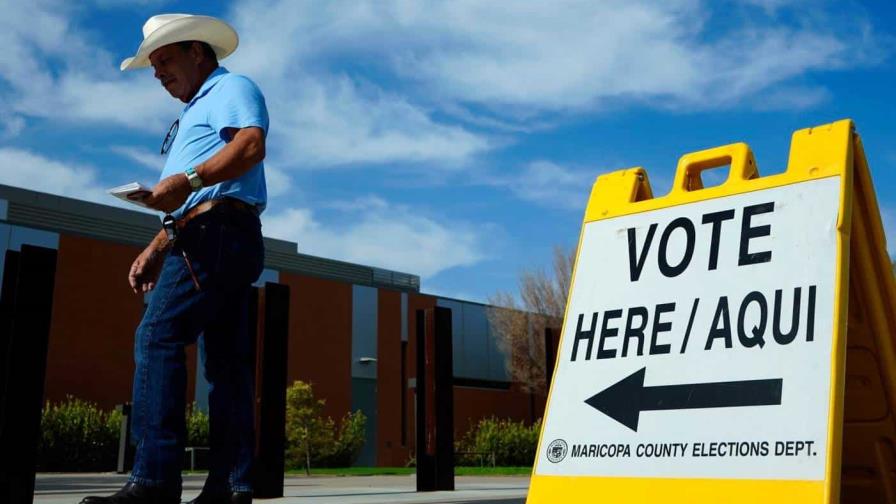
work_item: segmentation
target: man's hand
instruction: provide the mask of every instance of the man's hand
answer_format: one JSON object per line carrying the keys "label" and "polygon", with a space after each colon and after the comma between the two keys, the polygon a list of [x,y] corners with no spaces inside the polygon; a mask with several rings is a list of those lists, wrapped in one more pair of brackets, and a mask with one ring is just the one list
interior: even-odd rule
{"label": "man's hand", "polygon": [[134,293],[147,293],[153,289],[159,276],[164,260],[164,250],[160,250],[154,243],[148,246],[135,260],[130,269],[128,277],[129,283]]}
{"label": "man's hand", "polygon": [[168,213],[172,212],[182,206],[192,191],[189,181],[185,173],[179,173],[169,176],[162,180],[152,189],[152,193],[141,199],[142,202],[153,209]]}

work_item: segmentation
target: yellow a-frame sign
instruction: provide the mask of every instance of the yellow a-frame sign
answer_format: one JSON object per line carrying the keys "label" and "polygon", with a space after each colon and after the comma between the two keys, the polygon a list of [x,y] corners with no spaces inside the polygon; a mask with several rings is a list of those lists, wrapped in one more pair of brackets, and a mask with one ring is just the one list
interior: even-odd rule
{"label": "yellow a-frame sign", "polygon": [[[875,195],[862,145],[849,120],[794,132],[787,171],[762,177],[746,144],[734,144],[685,155],[680,161],[671,193],[654,199],[644,169],[634,168],[600,176],[594,185],[584,219],[559,351],[527,502],[531,504],[589,502],[666,504],[896,502],[896,291]],[[701,171],[731,164],[729,176],[721,185],[703,188]]]}

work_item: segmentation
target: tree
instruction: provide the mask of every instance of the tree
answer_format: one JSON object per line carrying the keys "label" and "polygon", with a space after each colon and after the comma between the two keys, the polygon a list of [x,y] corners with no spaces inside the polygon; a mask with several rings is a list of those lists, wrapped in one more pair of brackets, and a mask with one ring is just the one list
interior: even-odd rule
{"label": "tree", "polygon": [[505,355],[505,365],[512,380],[521,383],[526,391],[544,391],[546,384],[544,334],[545,328],[560,328],[564,315],[575,256],[575,249],[569,250],[554,246],[552,266],[549,273],[540,268],[524,270],[519,274],[519,298],[508,292],[500,291],[489,297],[488,319],[493,333],[497,338],[499,346]]}
{"label": "tree", "polygon": [[348,467],[357,459],[364,442],[366,418],[360,410],[346,414],[338,425],[332,418],[323,416],[324,400],[315,398],[311,384],[296,380],[287,390],[286,409],[286,461],[289,467],[305,467],[306,474],[310,475],[311,467]]}

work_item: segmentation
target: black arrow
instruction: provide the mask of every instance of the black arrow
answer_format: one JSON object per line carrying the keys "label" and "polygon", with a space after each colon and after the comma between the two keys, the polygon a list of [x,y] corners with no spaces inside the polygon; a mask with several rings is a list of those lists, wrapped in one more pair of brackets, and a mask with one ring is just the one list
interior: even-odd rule
{"label": "black arrow", "polygon": [[636,432],[641,411],[648,411],[779,405],[781,405],[783,379],[770,379],[674,385],[644,387],[646,368],[642,368],[624,379],[585,400],[587,404]]}

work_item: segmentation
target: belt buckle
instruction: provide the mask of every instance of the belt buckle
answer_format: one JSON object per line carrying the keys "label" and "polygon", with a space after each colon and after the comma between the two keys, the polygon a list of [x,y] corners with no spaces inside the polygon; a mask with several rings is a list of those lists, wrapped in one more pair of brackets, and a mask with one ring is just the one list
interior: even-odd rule
{"label": "belt buckle", "polygon": [[173,245],[176,241],[178,233],[178,229],[177,222],[174,217],[170,214],[166,214],[163,219],[162,226],[165,231],[168,242]]}

